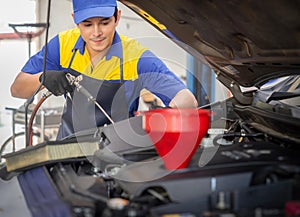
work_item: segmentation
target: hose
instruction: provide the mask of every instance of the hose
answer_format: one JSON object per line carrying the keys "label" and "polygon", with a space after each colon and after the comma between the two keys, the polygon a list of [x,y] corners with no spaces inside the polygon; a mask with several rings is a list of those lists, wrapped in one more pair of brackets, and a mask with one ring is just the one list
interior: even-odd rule
{"label": "hose", "polygon": [[30,119],[28,124],[28,128],[29,142],[27,146],[32,146],[33,134],[33,130],[32,128],[34,119],[38,110],[42,104],[48,97],[52,95],[52,93],[50,92],[45,93],[47,94],[43,94],[43,95],[34,108],[31,114]]}

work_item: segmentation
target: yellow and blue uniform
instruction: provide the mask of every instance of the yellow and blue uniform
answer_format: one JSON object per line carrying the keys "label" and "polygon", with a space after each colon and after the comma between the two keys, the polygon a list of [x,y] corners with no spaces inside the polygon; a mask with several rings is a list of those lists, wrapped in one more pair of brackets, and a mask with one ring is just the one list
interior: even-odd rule
{"label": "yellow and blue uniform", "polygon": [[[139,44],[136,40],[130,39],[124,36],[120,35],[116,32],[112,47],[109,51],[104,59],[100,61],[92,72],[90,58],[88,52],[85,52],[83,39],[82,39],[78,28],[65,31],[59,34],[49,41],[47,55],[47,59],[46,70],[67,70],[72,54],[73,49],[79,49],[80,55],[76,55],[72,64],[72,69],[91,77],[98,79],[104,79],[112,82],[120,80],[120,58],[123,58],[124,68],[124,76],[126,96],[131,112],[137,109],[137,103],[136,99],[139,95],[140,89],[145,88],[161,98],[165,105],[168,105],[170,101],[178,91],[182,90],[185,86],[166,66],[165,64],[150,51]],[[41,72],[43,68],[44,48],[30,59],[21,71],[33,74]]]}
{"label": "yellow and blue uniform", "polygon": [[[67,71],[71,69],[95,80],[104,81],[113,83],[122,82],[124,86],[125,97],[128,108],[128,112],[132,117],[138,106],[140,91],[145,88],[161,98],[165,105],[168,105],[171,99],[181,90],[186,88],[182,81],[172,72],[170,71],[164,63],[149,50],[135,40],[119,34],[116,31],[111,47],[104,58],[99,61],[96,66],[92,67],[91,61],[88,53],[85,49],[85,43],[81,36],[78,28],[74,28],[60,33],[48,42],[47,53],[46,70],[62,70]],[[34,74],[42,71],[43,67],[45,48],[43,48],[37,54],[31,57],[22,69],[23,72]],[[72,57],[76,49],[77,54]]]}

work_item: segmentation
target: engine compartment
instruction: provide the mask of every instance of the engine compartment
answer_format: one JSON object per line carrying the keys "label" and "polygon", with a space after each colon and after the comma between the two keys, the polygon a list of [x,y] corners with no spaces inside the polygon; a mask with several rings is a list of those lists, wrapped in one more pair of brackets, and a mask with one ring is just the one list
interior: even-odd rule
{"label": "engine compartment", "polygon": [[[299,216],[300,186],[300,162],[299,158],[300,150],[296,143],[260,131],[238,117],[235,111],[234,101],[230,100],[211,108],[216,114],[211,123],[211,130],[216,129],[220,126],[225,126],[226,132],[206,136],[206,145],[200,145],[190,163],[188,168],[176,170],[166,170],[162,161],[158,156],[154,149],[121,152],[117,154],[124,160],[118,162],[114,161],[110,162],[96,154],[94,159],[79,159],[68,162],[62,162],[42,167],[43,172],[53,187],[50,192],[55,193],[60,204],[64,204],[71,216],[122,216],[126,217],[133,216],[201,216],[205,217],[218,216],[254,217],[265,216]],[[108,137],[104,132],[102,143],[108,144]],[[226,106],[226,119],[222,118],[223,106]],[[34,173],[35,169],[26,172],[22,177],[26,177],[26,173]],[[32,191],[35,191],[44,187],[39,187]]]}

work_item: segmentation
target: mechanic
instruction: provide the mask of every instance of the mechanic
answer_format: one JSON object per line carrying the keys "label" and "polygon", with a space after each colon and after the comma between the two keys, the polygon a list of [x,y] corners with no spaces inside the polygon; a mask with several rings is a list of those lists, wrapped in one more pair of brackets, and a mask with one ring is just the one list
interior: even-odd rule
{"label": "mechanic", "polygon": [[113,121],[120,121],[133,116],[138,107],[140,91],[145,88],[160,98],[166,106],[174,108],[197,108],[197,102],[194,96],[174,73],[170,71],[164,63],[149,50],[134,40],[117,33],[116,28],[120,20],[121,12],[117,7],[117,0],[91,0],[87,1],[73,0],[73,17],[76,27],[60,33],[50,40],[47,45],[47,57],[45,74],[43,72],[45,46],[29,59],[16,77],[11,87],[11,95],[20,98],[29,98],[36,90],[42,82],[45,87],[56,96],[65,95],[66,100],[57,139],[62,139],[77,132],[111,123],[108,119],[85,95],[75,90],[66,77],[66,72],[76,77],[81,74],[82,78],[80,84],[91,93],[104,110],[108,113]]}

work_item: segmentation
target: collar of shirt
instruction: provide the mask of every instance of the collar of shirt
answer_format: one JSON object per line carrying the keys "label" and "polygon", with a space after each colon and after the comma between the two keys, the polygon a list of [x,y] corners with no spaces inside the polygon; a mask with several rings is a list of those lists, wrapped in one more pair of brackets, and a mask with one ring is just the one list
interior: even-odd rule
{"label": "collar of shirt", "polygon": [[[112,45],[109,50],[107,54],[106,55],[106,59],[111,59],[112,56],[115,56],[121,59],[123,57],[122,46],[121,40],[119,35],[116,31],[113,40]],[[80,35],[74,46],[73,51],[75,50],[79,50],[80,54],[83,55],[85,50],[85,43],[81,36],[82,35]]]}

